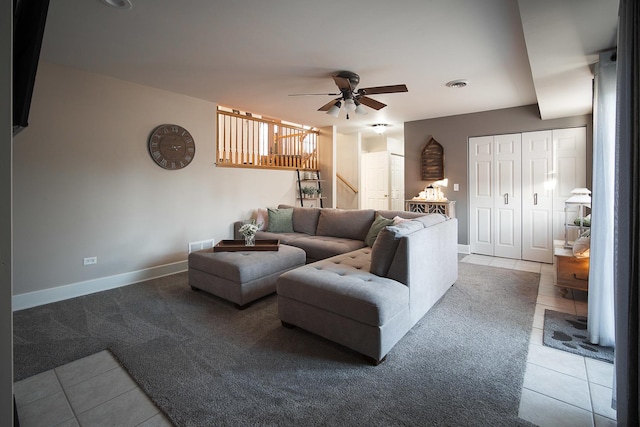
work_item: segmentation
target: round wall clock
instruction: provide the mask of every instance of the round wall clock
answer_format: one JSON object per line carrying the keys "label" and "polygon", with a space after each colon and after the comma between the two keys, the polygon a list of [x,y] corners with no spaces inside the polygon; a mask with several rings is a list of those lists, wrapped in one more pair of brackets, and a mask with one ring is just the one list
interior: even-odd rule
{"label": "round wall clock", "polygon": [[181,169],[185,167],[192,161],[195,154],[195,144],[192,136],[186,129],[180,126],[172,124],[163,124],[154,129],[150,136],[148,143],[149,152],[153,160],[164,169],[173,170]]}

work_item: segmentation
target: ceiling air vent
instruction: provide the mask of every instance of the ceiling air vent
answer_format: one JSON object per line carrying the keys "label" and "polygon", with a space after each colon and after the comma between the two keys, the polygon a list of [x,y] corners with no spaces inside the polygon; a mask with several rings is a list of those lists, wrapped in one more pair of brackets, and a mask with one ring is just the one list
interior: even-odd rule
{"label": "ceiling air vent", "polygon": [[466,87],[469,83],[469,81],[467,80],[461,79],[459,80],[454,80],[447,83],[446,84],[447,87],[452,88],[462,88]]}

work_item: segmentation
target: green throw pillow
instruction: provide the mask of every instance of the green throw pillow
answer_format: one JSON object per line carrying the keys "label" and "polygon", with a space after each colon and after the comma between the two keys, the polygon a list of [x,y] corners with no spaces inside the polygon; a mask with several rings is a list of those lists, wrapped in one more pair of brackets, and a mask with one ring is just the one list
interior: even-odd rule
{"label": "green throw pillow", "polygon": [[293,208],[277,209],[268,208],[268,227],[267,231],[277,233],[289,233],[293,232],[293,223],[292,218],[293,212]]}
{"label": "green throw pillow", "polygon": [[380,231],[386,226],[393,225],[394,221],[392,219],[388,219],[378,215],[372,224],[369,230],[365,239],[365,243],[368,247],[372,247]]}

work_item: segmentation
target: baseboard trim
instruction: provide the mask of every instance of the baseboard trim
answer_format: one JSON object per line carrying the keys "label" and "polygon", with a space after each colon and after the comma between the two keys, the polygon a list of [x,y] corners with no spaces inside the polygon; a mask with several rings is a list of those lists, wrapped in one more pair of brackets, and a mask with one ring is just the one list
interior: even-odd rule
{"label": "baseboard trim", "polygon": [[187,271],[188,267],[187,260],[177,262],[125,273],[90,280],[33,292],[15,295],[12,298],[12,311],[16,311],[64,300],[124,286],[182,272]]}
{"label": "baseboard trim", "polygon": [[458,253],[465,254],[470,254],[470,245],[466,245],[458,244]]}

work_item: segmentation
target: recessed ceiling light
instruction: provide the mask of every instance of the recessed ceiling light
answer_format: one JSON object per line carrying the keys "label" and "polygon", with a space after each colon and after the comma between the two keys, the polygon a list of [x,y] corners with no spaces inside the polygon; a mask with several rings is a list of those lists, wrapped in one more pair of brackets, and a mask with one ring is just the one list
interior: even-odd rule
{"label": "recessed ceiling light", "polygon": [[100,0],[101,2],[107,6],[114,8],[121,9],[131,9],[133,6],[131,0]]}
{"label": "recessed ceiling light", "polygon": [[469,83],[469,81],[464,79],[460,79],[458,80],[454,80],[446,83],[446,86],[452,88],[462,88],[466,87]]}

